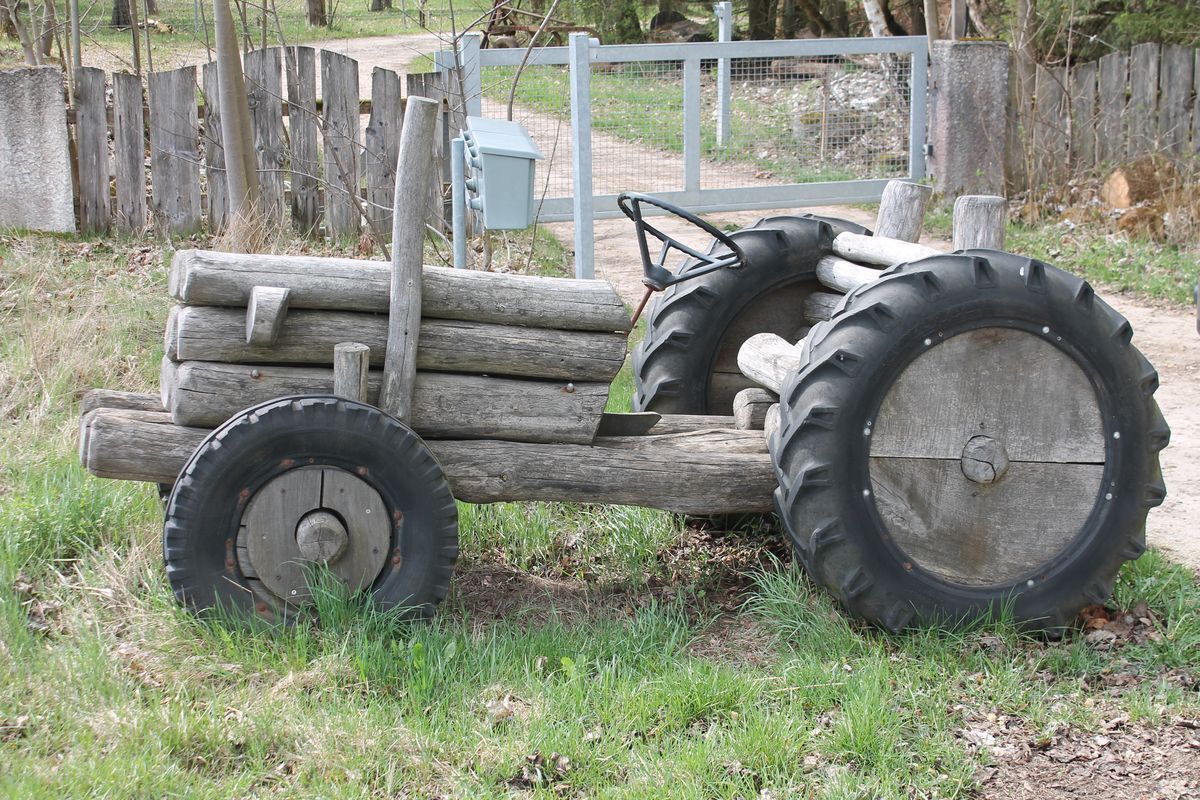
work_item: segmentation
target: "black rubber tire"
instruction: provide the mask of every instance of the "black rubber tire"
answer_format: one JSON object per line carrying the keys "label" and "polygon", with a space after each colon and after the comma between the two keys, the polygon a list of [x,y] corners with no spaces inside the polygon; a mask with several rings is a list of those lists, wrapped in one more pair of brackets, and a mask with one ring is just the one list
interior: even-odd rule
{"label": "black rubber tire", "polygon": [[[991,251],[969,251],[964,254],[938,256],[888,270],[880,280],[856,289],[830,321],[813,326],[802,352],[801,366],[782,387],[780,428],[769,443],[779,483],[775,503],[797,554],[810,574],[855,615],[895,632],[912,625],[959,623],[1008,611],[1022,627],[1055,631],[1069,625],[1084,605],[1106,601],[1120,566],[1143,553],[1146,513],[1166,497],[1157,454],[1168,444],[1170,432],[1152,396],[1158,385],[1157,372],[1131,344],[1132,328],[1081,279],[1035,260]],[[869,441],[862,433],[900,373],[922,350],[926,337],[949,336],[973,328],[997,326],[1040,332],[1043,324],[1052,325],[1060,348],[1076,361],[1096,388],[1106,439],[1106,462],[1102,485],[1116,487],[1111,503],[1098,497],[1079,534],[1057,556],[1016,578],[990,587],[951,583],[911,563],[888,534],[869,489]]]}
{"label": "black rubber tire", "polygon": [[196,612],[218,607],[276,622],[292,614],[256,581],[246,578],[236,558],[236,543],[242,512],[255,493],[274,478],[293,468],[323,465],[345,469],[370,484],[379,494],[394,524],[389,557],[369,590],[380,608],[400,607],[412,618],[427,617],[447,594],[458,552],[457,509],[442,469],[420,437],[400,421],[371,406],[330,396],[281,398],[242,411],[212,432],[196,450],[181,472],[167,504],[163,541],[165,568],[176,599]]}
{"label": "black rubber tire", "polygon": [[[740,346],[741,342],[726,342],[728,333],[755,300],[798,283],[809,282],[813,291],[822,290],[814,275],[818,260],[831,252],[832,239],[839,232],[870,233],[867,229],[850,222],[811,215],[762,218],[746,229],[729,234],[744,252],[745,262],[739,269],[722,269],[670,287],[655,296],[648,306],[646,335],[633,352],[633,367],[636,385],[632,410],[679,414],[732,414],[732,407],[713,408],[710,402],[710,382],[717,356],[723,348]],[[767,331],[769,327],[743,328],[746,335]],[[714,241],[708,253],[728,251]],[[688,263],[679,272],[689,272],[696,264]],[[791,331],[772,331],[786,336]]]}

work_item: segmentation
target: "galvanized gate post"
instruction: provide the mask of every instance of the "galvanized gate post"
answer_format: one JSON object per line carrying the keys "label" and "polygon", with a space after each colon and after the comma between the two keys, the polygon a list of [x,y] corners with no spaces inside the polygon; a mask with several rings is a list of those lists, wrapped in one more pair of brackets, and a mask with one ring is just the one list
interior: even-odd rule
{"label": "galvanized gate post", "polygon": [[594,279],[594,253],[592,156],[590,90],[590,53],[591,41],[587,33],[577,32],[569,35],[570,93],[571,109],[574,240],[576,278]]}
{"label": "galvanized gate post", "polygon": [[[717,60],[717,79],[716,92],[717,100],[716,139],[718,146],[724,146],[728,143],[730,132],[731,61],[724,57]],[[732,3],[726,0],[714,4],[714,11],[718,25],[718,42],[732,42]]]}
{"label": "galvanized gate post", "polygon": [[683,186],[685,193],[696,193],[697,199],[687,204],[698,202],[698,194],[700,189],[702,108],[701,97],[701,64],[698,56],[691,56],[684,61],[683,80],[683,162],[684,174]]}
{"label": "galvanized gate post", "polygon": [[459,62],[462,68],[462,76],[464,95],[464,107],[466,115],[473,116],[482,116],[482,89],[480,56],[482,40],[482,34],[477,32],[463,34],[458,45],[459,57]]}
{"label": "galvanized gate post", "polygon": [[909,174],[908,179],[915,182],[924,179],[926,172],[926,148],[928,49],[923,47],[911,50],[910,90],[910,135]]}

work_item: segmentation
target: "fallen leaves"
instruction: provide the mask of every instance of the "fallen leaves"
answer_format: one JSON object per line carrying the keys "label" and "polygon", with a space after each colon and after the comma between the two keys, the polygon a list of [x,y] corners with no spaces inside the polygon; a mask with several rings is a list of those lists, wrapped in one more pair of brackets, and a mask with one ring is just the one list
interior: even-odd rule
{"label": "fallen leaves", "polygon": [[1162,641],[1162,635],[1157,617],[1144,602],[1139,602],[1131,610],[1125,611],[1116,610],[1097,604],[1089,605],[1080,612],[1080,619],[1084,632],[1083,641],[1098,650],[1109,650],[1129,643],[1138,644]]}

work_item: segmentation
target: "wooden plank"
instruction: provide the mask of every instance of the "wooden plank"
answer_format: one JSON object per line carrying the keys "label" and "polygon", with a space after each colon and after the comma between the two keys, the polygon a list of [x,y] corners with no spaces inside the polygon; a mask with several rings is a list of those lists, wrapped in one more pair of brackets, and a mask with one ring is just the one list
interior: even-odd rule
{"label": "wooden plank", "polygon": [[1130,158],[1154,152],[1158,145],[1158,96],[1161,46],[1156,43],[1143,43],[1132,47],[1130,59],[1130,98],[1127,117],[1129,125],[1129,150],[1127,154]]}
{"label": "wooden plank", "polygon": [[1111,164],[1123,161],[1127,155],[1128,136],[1125,124],[1125,114],[1127,106],[1128,78],[1128,56],[1123,53],[1116,52],[1105,55],[1099,60],[1098,89],[1099,104],[1097,118],[1096,159],[1098,164]]}
{"label": "wooden plank", "polygon": [[[711,371],[738,373],[737,352],[746,339],[755,334],[765,332],[774,333],[789,341],[796,341],[806,335],[809,325],[797,312],[816,287],[811,281],[798,281],[762,294],[751,301],[742,308],[723,334]],[[688,283],[676,285],[681,289],[688,290]]]}
{"label": "wooden plank", "polygon": [[1071,113],[1070,138],[1070,150],[1071,166],[1073,170],[1090,170],[1096,165],[1096,139],[1097,117],[1096,92],[1098,67],[1096,61],[1087,63],[1074,65],[1071,71],[1070,97]]}
{"label": "wooden plank", "polygon": [[750,388],[757,388],[758,384],[740,373],[734,373],[719,371],[711,374],[709,378],[708,399],[709,407],[715,409],[732,409],[734,399],[739,391]]}
{"label": "wooden plank", "polygon": [[[427,442],[445,473],[457,500],[484,503],[511,500],[541,500],[639,505],[683,513],[704,514],[770,511],[775,479],[762,434],[756,431],[707,430],[681,434],[600,438],[593,444],[534,444],[491,440]],[[89,445],[81,455],[85,468],[102,477],[170,483],[209,431],[170,424],[169,414],[102,409],[83,417],[81,439]]]}
{"label": "wooden plank", "polygon": [[244,59],[248,105],[250,110],[265,221],[273,229],[277,228],[283,217],[284,195],[284,130],[282,114],[283,95],[282,72],[283,50],[277,47],[257,49],[246,54]]}
{"label": "wooden plank", "polygon": [[220,121],[218,71],[217,62],[208,62],[202,66],[203,91],[205,99],[202,134],[207,190],[209,231],[215,234],[224,230],[228,224],[229,206],[227,179]]}
{"label": "wooden plank", "polygon": [[802,315],[806,322],[813,323],[830,319],[836,308],[843,299],[844,295],[826,292],[812,292],[805,300],[802,306]]}
{"label": "wooden plank", "polygon": [[156,226],[165,234],[185,236],[200,230],[201,221],[198,137],[199,132],[196,105],[196,67],[189,66],[166,72],[151,73],[148,77],[149,95],[152,186],[152,208]]}
{"label": "wooden plank", "polygon": [[75,70],[75,124],[78,179],[80,231],[85,234],[103,233],[108,230],[110,223],[109,176],[109,146],[106,119],[105,71],[92,67],[82,67]]}
{"label": "wooden plank", "polygon": [[1162,148],[1174,154],[1184,154],[1189,143],[1193,110],[1192,105],[1192,90],[1194,79],[1194,62],[1196,57],[1194,49],[1178,45],[1164,45],[1161,50],[1160,89],[1160,99],[1158,123],[1158,135]]}
{"label": "wooden plank", "polygon": [[663,435],[679,433],[686,433],[704,430],[723,430],[735,428],[735,422],[733,416],[723,415],[706,415],[664,414],[660,419],[651,429],[649,433],[655,435]]}
{"label": "wooden plank", "polygon": [[[421,321],[416,362],[419,369],[571,380],[610,381],[619,371],[625,358],[626,336],[615,333],[570,331],[428,318]],[[182,306],[172,321],[174,359],[249,364],[331,365],[334,347],[341,342],[358,341],[372,349],[372,366],[383,366],[388,332],[386,315],[288,309],[273,342],[246,342],[246,313],[239,309]]]}
{"label": "wooden plank", "polygon": [[[435,139],[435,144],[431,155],[435,166],[434,174],[430,176],[427,194],[429,204],[427,223],[439,231],[446,231],[443,197],[442,178],[446,168],[446,159],[442,145],[446,131],[442,131]],[[445,95],[439,74],[430,74],[418,75],[408,74],[407,97],[419,96],[429,98],[441,103]],[[447,115],[444,111],[440,116],[439,125],[446,126]],[[403,176],[398,176],[398,180],[403,180]]]}
{"label": "wooden plank", "polygon": [[1069,117],[1067,108],[1066,79],[1066,67],[1048,68],[1038,64],[1035,75],[1035,88],[1036,100],[1033,132],[1033,187],[1046,183],[1061,184],[1069,177],[1068,162],[1068,133]]}
{"label": "wooden plank", "polygon": [[140,78],[126,73],[114,73],[112,77],[113,87],[113,142],[116,195],[115,206],[115,219],[117,230],[128,233],[141,233],[146,227],[145,124],[143,114],[143,90]]}
{"label": "wooden plank", "polygon": [[360,218],[353,198],[359,191],[360,150],[359,137],[360,124],[358,98],[358,61],[329,50],[321,50],[321,82],[323,98],[323,112],[321,116],[324,159],[325,189],[325,213],[326,233],[332,239],[345,239],[359,236]]}
{"label": "wooden plank", "polygon": [[386,236],[391,230],[397,164],[403,117],[400,77],[394,72],[377,66],[372,72],[372,109],[364,135],[364,159],[366,163],[368,214],[376,229]]}
{"label": "wooden plank", "polygon": [[910,363],[889,390],[879,410],[871,434],[871,455],[882,457],[943,459],[959,459],[971,436],[986,435],[1002,442],[1012,461],[1103,463],[1106,456],[1104,428],[1091,382],[1072,358],[1043,337],[1011,328],[983,328],[960,334],[931,347]]}
{"label": "wooden plank", "polygon": [[[572,383],[511,379],[435,372],[417,372],[411,426],[426,438],[491,438],[525,441],[588,443],[594,438],[608,393],[607,383]],[[270,399],[298,394],[330,394],[333,390],[333,368],[234,365],[205,362],[184,362],[177,365],[169,393],[169,411],[177,424],[206,427],[216,426],[244,408]],[[369,377],[368,402],[377,405],[383,373],[373,370]]]}
{"label": "wooden plank", "polygon": [[101,408],[152,411],[163,412],[164,408],[160,397],[156,395],[104,389],[92,389],[85,393],[81,402],[80,414],[84,415],[93,410]]}
{"label": "wooden plank", "polygon": [[991,484],[975,483],[964,476],[959,459],[909,459],[872,457],[869,465],[875,504],[893,540],[912,562],[956,584],[985,585],[1015,580],[1056,556],[1077,536],[1098,498],[1104,465],[1049,463],[1012,463],[1003,479]]}
{"label": "wooden plank", "polygon": [[[178,250],[173,257],[168,286],[173,297],[188,304],[245,307],[255,285],[277,286],[291,289],[290,308],[297,308],[383,312],[388,311],[391,266],[382,262],[351,259],[271,255],[249,255],[200,250]],[[576,330],[629,331],[629,316],[622,302],[608,282],[483,272],[425,265],[421,304],[427,317]]]}
{"label": "wooden plank", "polygon": [[316,109],[316,58],[314,49],[306,46],[290,47],[291,55],[289,67],[295,73],[289,73],[287,85],[289,111],[288,118],[288,130],[290,143],[291,207],[292,218],[302,235],[313,236],[318,233],[320,224],[320,210],[318,138],[319,127]]}

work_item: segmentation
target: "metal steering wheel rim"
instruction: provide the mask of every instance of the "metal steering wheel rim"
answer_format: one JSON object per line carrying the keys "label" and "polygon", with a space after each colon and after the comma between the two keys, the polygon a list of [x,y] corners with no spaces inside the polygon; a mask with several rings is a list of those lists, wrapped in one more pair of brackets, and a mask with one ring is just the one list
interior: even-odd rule
{"label": "metal steering wheel rim", "polygon": [[[744,258],[742,251],[731,237],[696,215],[674,204],[656,197],[638,192],[622,192],[617,198],[618,207],[635,224],[644,271],[644,283],[653,290],[661,290],[672,284],[722,268],[736,268],[742,265]],[[698,251],[664,233],[643,219],[640,203],[647,203],[676,216],[707,233],[727,248],[732,256],[716,257]],[[646,238],[647,232],[664,244],[659,260],[664,260],[669,249],[674,248],[704,264],[700,269],[691,270],[685,275],[675,275],[661,263],[655,263],[651,260]]]}

